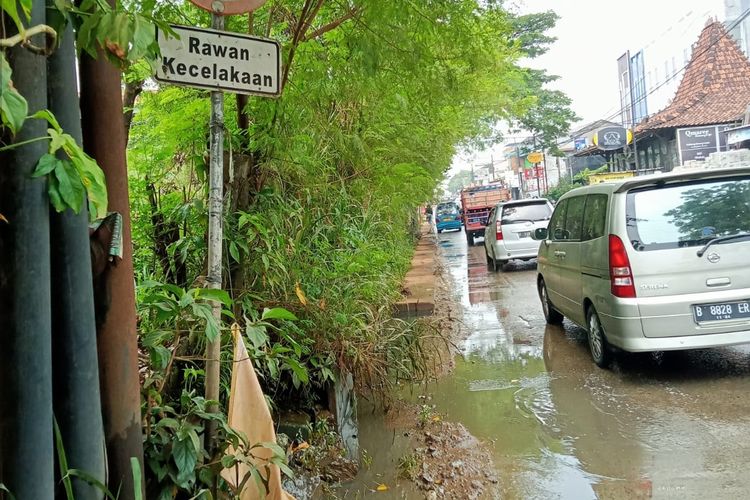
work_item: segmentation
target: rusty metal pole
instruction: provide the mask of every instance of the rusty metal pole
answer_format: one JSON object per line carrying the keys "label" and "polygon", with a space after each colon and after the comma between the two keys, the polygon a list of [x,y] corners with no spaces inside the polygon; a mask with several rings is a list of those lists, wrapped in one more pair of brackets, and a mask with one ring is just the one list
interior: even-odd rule
{"label": "rusty metal pole", "polygon": [[135,299],[125,138],[120,71],[107,61],[103,51],[99,50],[97,60],[83,53],[80,59],[81,107],[84,150],[95,158],[105,173],[110,211],[118,211],[122,216],[122,259],[110,272],[111,304],[105,321],[97,334],[103,420],[107,450],[110,491],[119,491],[121,500],[133,499],[135,493],[130,462],[131,456],[143,463]]}
{"label": "rusty metal pole", "polygon": [[[223,232],[223,157],[224,127],[224,97],[222,91],[211,91],[210,145],[209,193],[208,212],[208,264],[207,283],[209,288],[218,289],[222,288],[222,254]],[[219,401],[221,334],[216,339],[207,343],[205,355],[206,361],[205,396],[207,400]],[[212,454],[215,447],[216,424],[212,420],[208,425],[205,440],[205,448]],[[212,17],[212,28],[218,30],[224,30],[224,17],[213,12]],[[221,304],[217,301],[213,301],[213,315],[220,323],[221,317]],[[209,407],[209,411],[218,412],[218,406],[214,404]]]}

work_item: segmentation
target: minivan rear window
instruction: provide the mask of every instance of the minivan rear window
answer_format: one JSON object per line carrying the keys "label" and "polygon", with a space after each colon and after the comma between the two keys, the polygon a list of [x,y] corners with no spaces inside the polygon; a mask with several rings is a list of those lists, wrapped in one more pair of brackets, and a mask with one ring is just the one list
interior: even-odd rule
{"label": "minivan rear window", "polygon": [[626,224],[628,236],[634,248],[639,251],[644,251],[703,245],[714,238],[739,234],[750,233],[750,177],[733,177],[731,178],[718,178],[637,189],[628,192],[626,204]]}
{"label": "minivan rear window", "polygon": [[523,222],[535,222],[547,220],[551,217],[552,211],[546,201],[539,201],[520,204],[505,205],[502,207],[501,222],[502,225]]}

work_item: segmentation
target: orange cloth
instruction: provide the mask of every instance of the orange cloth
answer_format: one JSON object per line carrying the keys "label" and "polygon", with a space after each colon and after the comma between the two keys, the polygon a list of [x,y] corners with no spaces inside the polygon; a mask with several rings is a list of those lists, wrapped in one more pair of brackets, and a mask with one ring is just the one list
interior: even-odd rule
{"label": "orange cloth", "polygon": [[[246,434],[249,446],[264,442],[276,442],[273,420],[253,366],[243,342],[239,327],[235,324],[232,329],[235,346],[228,415],[228,424],[232,429]],[[266,500],[294,500],[294,498],[282,489],[280,469],[275,465],[270,465],[269,491],[265,497]],[[240,484],[250,469],[246,464],[237,464],[236,466],[222,471],[222,476],[227,482],[236,487],[238,477]],[[240,496],[240,500],[259,500],[264,498],[255,480],[251,476],[246,482]],[[270,449],[260,447],[252,449],[252,455],[258,459],[254,460],[262,477],[266,478],[266,459],[273,455]],[[229,453],[234,453],[234,449],[230,446]]]}

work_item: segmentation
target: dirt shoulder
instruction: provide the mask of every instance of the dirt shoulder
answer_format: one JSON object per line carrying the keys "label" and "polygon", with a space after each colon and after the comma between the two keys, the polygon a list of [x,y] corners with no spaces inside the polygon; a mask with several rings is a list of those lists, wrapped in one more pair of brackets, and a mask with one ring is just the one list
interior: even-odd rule
{"label": "dirt shoulder", "polygon": [[[402,476],[409,477],[428,499],[461,499],[494,498],[498,496],[498,480],[492,462],[492,456],[485,444],[470,434],[461,423],[445,421],[442,415],[436,413],[428,395],[421,395],[416,403],[400,400],[393,405],[386,416],[389,425],[405,433],[413,443],[413,454],[402,459],[398,469]],[[432,295],[433,315],[423,319],[435,333],[428,338],[426,348],[431,354],[432,377],[437,380],[450,374],[455,366],[454,358],[458,353],[460,343],[468,333],[463,325],[461,314],[462,309],[441,257],[436,235],[432,233],[422,236],[422,251],[418,252],[404,287],[411,294],[425,300],[427,295]],[[429,269],[431,277],[425,277]],[[419,277],[410,281],[410,276]]]}

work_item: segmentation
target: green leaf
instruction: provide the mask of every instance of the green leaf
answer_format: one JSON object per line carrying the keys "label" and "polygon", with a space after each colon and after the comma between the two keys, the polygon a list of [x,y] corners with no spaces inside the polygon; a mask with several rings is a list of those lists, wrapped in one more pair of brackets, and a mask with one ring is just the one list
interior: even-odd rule
{"label": "green leaf", "polygon": [[57,453],[59,468],[67,498],[72,500],[73,496],[72,484],[68,475],[69,471],[67,460],[61,433],[56,418],[53,421],[55,440],[55,446]]}
{"label": "green leaf", "polygon": [[229,246],[229,252],[231,256],[234,260],[236,262],[240,262],[240,258],[237,244],[235,242],[231,242]]}
{"label": "green leaf", "polygon": [[225,291],[220,289],[202,288],[198,292],[197,296],[203,299],[217,301],[228,307],[230,307],[232,303],[231,296]]}
{"label": "green leaf", "polygon": [[[19,94],[10,84],[8,87],[0,87],[0,118],[3,124],[7,126],[13,134],[17,133],[22,127],[28,111],[28,104],[24,97]],[[0,67],[0,71],[5,71],[4,67]],[[0,56],[4,60],[4,56]]]}
{"label": "green leaf", "polygon": [[[309,382],[309,378],[308,373],[306,368],[301,365],[298,361],[292,358],[287,358],[286,363],[291,369],[293,374],[293,382],[297,382],[294,379],[298,379],[300,383],[306,384]],[[299,387],[299,383],[294,383],[295,387]]]}
{"label": "green leaf", "polygon": [[157,422],[155,428],[165,428],[175,429],[179,428],[180,424],[176,419],[170,417],[166,417],[161,419]]}
{"label": "green leaf", "polygon": [[70,469],[68,472],[68,476],[78,477],[80,479],[99,490],[107,499],[112,500],[118,500],[107,488],[105,484],[89,473],[85,471],[77,469]]}
{"label": "green leaf", "polygon": [[53,154],[71,140],[73,140],[71,136],[67,134],[62,133],[52,127],[51,129],[48,129],[48,134],[50,135],[51,141],[49,147],[49,153]]}
{"label": "green leaf", "polygon": [[48,153],[42,156],[39,160],[36,167],[35,171],[33,172],[32,177],[40,177],[48,174],[58,167],[61,160],[57,159],[55,156]]}
{"label": "green leaf", "polygon": [[89,200],[91,216],[93,219],[105,217],[107,213],[108,201],[108,197],[105,177],[103,172],[96,162],[83,151],[74,141],[73,144],[66,144],[66,151],[79,174],[80,180],[86,191]]}
{"label": "green leaf", "polygon": [[[16,26],[19,33],[23,33],[25,29],[20,17],[17,9],[17,5],[15,0],[0,0],[0,6],[5,13],[12,19]],[[29,0],[24,0],[28,3]],[[23,3],[22,5],[22,11],[23,9]],[[27,15],[27,21],[29,16]]]}
{"label": "green leaf", "polygon": [[84,20],[77,32],[77,46],[79,51],[83,50],[88,53],[91,57],[96,58],[97,56],[97,46],[95,42],[95,31],[104,13],[100,10],[96,10],[84,19]]}
{"label": "green leaf", "polygon": [[195,450],[191,438],[175,441],[172,450],[172,457],[178,470],[178,482],[185,485],[194,474],[197,461],[197,450]]}
{"label": "green leaf", "polygon": [[232,467],[236,464],[236,460],[234,456],[230,455],[224,455],[221,459],[221,464],[224,469],[227,469]]}
{"label": "green leaf", "polygon": [[133,483],[134,493],[133,491],[134,500],[143,500],[143,483],[142,472],[140,462],[137,457],[131,457],[130,459],[132,471]]}
{"label": "green leaf", "polygon": [[63,160],[55,167],[54,174],[59,184],[58,190],[65,204],[73,210],[76,214],[80,212],[84,199],[84,188],[73,165],[68,161]]}
{"label": "green leaf", "polygon": [[266,332],[266,328],[262,326],[248,324],[246,327],[246,334],[248,338],[252,344],[258,350],[268,342],[269,338]]}
{"label": "green leaf", "polygon": [[298,319],[294,314],[287,310],[283,308],[274,308],[270,309],[266,308],[263,312],[261,320],[271,320],[275,319],[280,320],[288,320],[293,321]]}
{"label": "green leaf", "polygon": [[55,116],[47,109],[43,109],[38,111],[29,117],[35,119],[43,119],[58,132],[62,134],[62,129],[57,120]]}
{"label": "green leaf", "polygon": [[59,190],[59,183],[56,176],[52,175],[48,177],[48,195],[53,206],[57,212],[62,212],[66,210],[67,206],[63,200]]}

